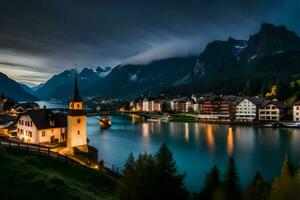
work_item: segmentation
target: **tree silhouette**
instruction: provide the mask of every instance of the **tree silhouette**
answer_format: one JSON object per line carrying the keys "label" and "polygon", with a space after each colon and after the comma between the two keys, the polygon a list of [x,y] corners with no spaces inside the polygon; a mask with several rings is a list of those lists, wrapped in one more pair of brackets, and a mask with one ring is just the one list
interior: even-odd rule
{"label": "tree silhouette", "polygon": [[268,196],[268,185],[263,179],[260,173],[257,171],[252,181],[248,187],[245,190],[243,197],[244,200],[267,200]]}
{"label": "tree silhouette", "polygon": [[172,152],[169,149],[165,143],[163,143],[155,156],[159,182],[157,183],[159,188],[160,194],[160,196],[166,198],[176,200],[176,199],[181,200],[188,199],[188,193],[186,187],[184,186],[184,182],[185,174],[178,174],[176,164],[173,158]]}
{"label": "tree silhouette", "polygon": [[128,159],[125,164],[122,177],[119,182],[117,190],[120,200],[138,200],[142,199],[145,200],[162,199],[166,199],[183,200],[188,199],[189,194],[184,184],[185,174],[180,174],[177,172],[177,168],[171,152],[168,148],[166,144],[162,144],[162,145],[157,153],[154,157],[150,154],[143,153],[138,156],[136,161],[131,153]]}
{"label": "tree silhouette", "polygon": [[295,197],[295,186],[293,178],[293,174],[294,174],[292,165],[291,164],[289,161],[287,156],[286,155],[282,165],[281,171],[279,177],[275,178],[275,179],[272,184],[271,189],[270,196],[270,200],[277,200],[294,199]]}
{"label": "tree silhouette", "polygon": [[233,199],[237,200],[241,199],[241,193],[240,188],[239,179],[237,171],[235,164],[234,158],[232,156],[230,157],[229,158],[227,168],[224,175],[224,188],[226,195],[226,199],[230,200]]}
{"label": "tree silhouette", "polygon": [[210,172],[206,174],[205,179],[204,185],[202,190],[196,199],[208,199],[206,200],[213,199],[220,199],[221,196],[224,197],[224,195],[221,189],[222,185],[221,184],[219,168],[218,170],[217,166],[213,166],[213,167]]}

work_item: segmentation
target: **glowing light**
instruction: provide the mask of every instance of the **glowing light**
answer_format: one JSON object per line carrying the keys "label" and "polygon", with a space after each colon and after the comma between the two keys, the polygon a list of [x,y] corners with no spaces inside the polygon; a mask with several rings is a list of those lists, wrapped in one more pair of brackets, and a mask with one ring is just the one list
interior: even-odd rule
{"label": "glowing light", "polygon": [[231,127],[229,128],[228,128],[227,143],[227,151],[228,155],[229,155],[231,156],[233,152],[234,147],[233,136],[233,132]]}
{"label": "glowing light", "polygon": [[212,125],[209,124],[207,125],[206,134],[208,146],[210,151],[214,151],[215,147],[215,141],[214,136],[212,130]]}
{"label": "glowing light", "polygon": [[189,142],[189,123],[186,123],[184,124],[185,128],[185,141],[188,142]]}
{"label": "glowing light", "polygon": [[195,138],[197,142],[200,140],[200,129],[199,124],[195,123],[194,126]]}
{"label": "glowing light", "polygon": [[142,126],[142,132],[144,139],[148,139],[149,137],[149,124],[147,123],[143,123]]}

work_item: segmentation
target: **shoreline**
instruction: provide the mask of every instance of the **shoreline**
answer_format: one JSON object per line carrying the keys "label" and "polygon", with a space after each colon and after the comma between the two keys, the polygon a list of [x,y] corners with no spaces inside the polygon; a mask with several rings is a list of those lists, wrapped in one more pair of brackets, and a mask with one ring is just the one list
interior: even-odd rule
{"label": "shoreline", "polygon": [[[286,124],[295,122],[291,121],[244,121],[214,120],[205,120],[197,119],[196,115],[188,114],[183,114],[180,113],[176,114],[171,114],[169,115],[169,119],[166,121],[160,121],[165,123],[169,122],[173,122],[194,123],[215,124],[220,124],[236,126],[247,126],[251,127],[270,128],[282,128],[299,129],[300,127],[296,126],[287,126]],[[146,117],[146,122],[147,120],[148,119],[155,119],[159,120],[160,118],[164,117],[164,114],[152,113],[128,113],[138,115],[142,117]]]}

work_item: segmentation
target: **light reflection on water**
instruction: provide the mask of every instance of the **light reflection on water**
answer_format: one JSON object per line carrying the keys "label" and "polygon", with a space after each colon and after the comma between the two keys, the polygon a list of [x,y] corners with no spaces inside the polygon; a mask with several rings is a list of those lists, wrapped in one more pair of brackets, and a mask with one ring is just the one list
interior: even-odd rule
{"label": "light reflection on water", "polygon": [[88,136],[90,140],[90,145],[97,147],[99,151],[99,158],[104,160],[107,164],[122,167],[129,153],[133,152],[135,156],[145,151],[155,153],[158,149],[162,142],[166,142],[172,151],[180,171],[187,173],[186,180],[188,187],[192,190],[199,190],[203,182],[205,173],[214,165],[218,165],[223,173],[229,156],[234,154],[242,185],[248,184],[257,170],[261,172],[267,180],[270,180],[279,173],[281,162],[287,153],[295,165],[300,162],[300,129],[277,129],[246,127],[242,127],[225,125],[218,125],[195,123],[163,123],[143,122],[135,116],[135,120],[123,114],[122,116],[112,116],[113,125],[109,130],[101,131],[96,118],[88,117]]}

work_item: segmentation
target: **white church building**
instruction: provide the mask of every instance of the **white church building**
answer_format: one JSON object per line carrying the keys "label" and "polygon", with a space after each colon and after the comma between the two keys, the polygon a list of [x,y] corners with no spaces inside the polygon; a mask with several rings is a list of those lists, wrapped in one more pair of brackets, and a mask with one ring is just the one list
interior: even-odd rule
{"label": "white church building", "polygon": [[66,143],[69,149],[78,148],[83,151],[88,151],[87,143],[86,114],[83,109],[83,103],[82,99],[79,94],[77,83],[77,74],[75,78],[75,83],[73,99],[70,101],[68,113],[66,114],[59,112],[53,112],[52,110],[48,109],[31,110],[21,114],[19,116],[16,123],[17,129],[17,136],[20,140],[28,143],[43,144],[49,144]]}

